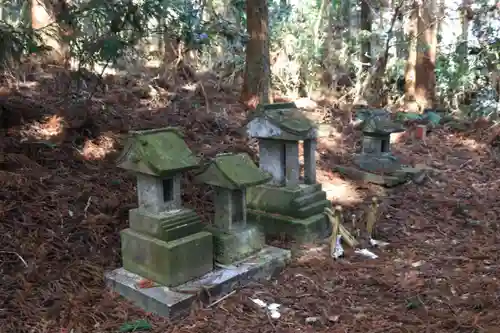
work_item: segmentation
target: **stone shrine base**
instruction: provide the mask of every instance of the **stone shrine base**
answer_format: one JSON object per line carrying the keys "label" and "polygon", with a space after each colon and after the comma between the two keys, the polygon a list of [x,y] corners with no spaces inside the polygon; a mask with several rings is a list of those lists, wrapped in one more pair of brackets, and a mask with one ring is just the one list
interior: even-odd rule
{"label": "stone shrine base", "polygon": [[330,229],[330,225],[326,217],[323,213],[313,215],[303,219],[299,219],[288,216],[256,210],[248,209],[247,212],[250,222],[258,224],[263,229],[265,234],[267,235],[276,237],[285,236],[299,244],[310,243],[326,238],[331,230]]}
{"label": "stone shrine base", "polygon": [[209,303],[239,287],[243,286],[252,281],[265,279],[269,280],[280,272],[291,258],[291,251],[274,247],[267,246],[256,254],[237,263],[227,266],[218,266],[211,272],[199,278],[176,287],[169,288],[162,286],[141,289],[136,286],[144,278],[121,268],[105,274],[106,285],[145,311],[169,318],[178,318],[189,314],[192,304],[199,299],[204,303]]}
{"label": "stone shrine base", "polygon": [[367,182],[387,187],[394,187],[411,180],[418,184],[422,182],[425,175],[424,170],[418,169],[420,168],[403,167],[398,171],[383,175],[372,173],[356,168],[344,166],[337,166],[332,170],[354,180]]}

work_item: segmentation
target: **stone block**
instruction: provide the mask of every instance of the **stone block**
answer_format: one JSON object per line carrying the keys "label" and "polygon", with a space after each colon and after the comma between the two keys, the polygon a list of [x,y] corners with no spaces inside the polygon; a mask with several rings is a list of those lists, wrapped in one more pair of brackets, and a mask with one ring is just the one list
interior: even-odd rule
{"label": "stone block", "polygon": [[235,228],[229,231],[219,229],[215,227],[210,227],[208,230],[213,234],[214,240],[214,244],[215,262],[226,265],[241,260],[260,251],[265,245],[265,237],[262,231],[255,225],[248,225]]}
{"label": "stone block", "polygon": [[240,262],[227,266],[218,266],[212,271],[197,279],[193,280],[174,288],[170,288],[162,285],[142,289],[137,287],[139,283],[144,277],[121,268],[105,274],[106,283],[109,288],[123,296],[145,311],[171,319],[188,315],[194,302],[201,300],[204,304],[212,302],[238,288],[240,288],[253,281],[268,280],[276,276],[291,259],[291,251],[274,247],[266,246],[264,249]]}
{"label": "stone block", "polygon": [[354,168],[342,166],[336,166],[333,170],[341,174],[354,180],[363,181],[380,185],[388,187],[393,187],[405,183],[408,179],[408,173],[403,171],[391,173],[390,175],[380,175],[368,172]]}
{"label": "stone block", "polygon": [[214,225],[223,230],[230,230],[234,227],[237,227],[246,224],[246,198],[245,200],[246,193],[245,189],[239,190],[231,190],[219,187],[215,187],[215,195],[214,202],[215,210]]}
{"label": "stone block", "polygon": [[204,227],[198,215],[192,209],[183,209],[155,214],[138,208],[129,210],[129,225],[131,229],[139,233],[142,233],[167,242],[174,240],[202,231]]}
{"label": "stone block", "polygon": [[310,140],[304,140],[303,146],[304,154],[304,184],[316,184],[316,150],[317,144],[316,140],[308,139]]}
{"label": "stone block", "polygon": [[207,231],[200,232],[168,242],[157,239],[142,233],[139,233],[131,229],[126,229],[121,232],[122,253],[123,267],[129,271],[140,275],[169,287],[181,284],[205,274],[213,269],[213,244],[212,235]]}
{"label": "stone block", "polygon": [[324,213],[311,216],[304,219],[299,219],[288,216],[253,210],[248,210],[248,216],[249,222],[254,223],[260,227],[264,232],[266,236],[279,237],[285,237],[298,243],[305,243],[314,242],[319,239],[323,239],[329,235],[330,225]]}
{"label": "stone block", "polygon": [[177,174],[170,177],[160,177],[143,174],[137,174],[137,190],[139,207],[144,210],[153,213],[157,213],[181,208],[181,175]]}
{"label": "stone block", "polygon": [[277,185],[282,185],[285,181],[285,146],[283,141],[278,140],[260,139],[259,142],[259,165],[261,169],[271,174],[273,178],[270,182]]}
{"label": "stone block", "polygon": [[372,154],[373,155],[365,154],[359,154],[354,157],[354,163],[361,169],[370,172],[388,173],[387,174],[395,172],[401,169],[402,165],[398,158],[394,156],[390,153],[386,153],[378,155]]}
{"label": "stone block", "polygon": [[299,184],[300,168],[298,146],[298,141],[286,141],[285,146],[285,186],[290,187],[294,187]]}
{"label": "stone block", "polygon": [[248,209],[252,209],[281,214],[281,215],[298,217],[300,209],[312,203],[311,199],[306,199],[306,197],[318,192],[322,192],[322,185],[320,184],[309,185],[301,184],[293,188],[283,187],[277,187],[272,185],[264,184],[247,189],[247,205]]}

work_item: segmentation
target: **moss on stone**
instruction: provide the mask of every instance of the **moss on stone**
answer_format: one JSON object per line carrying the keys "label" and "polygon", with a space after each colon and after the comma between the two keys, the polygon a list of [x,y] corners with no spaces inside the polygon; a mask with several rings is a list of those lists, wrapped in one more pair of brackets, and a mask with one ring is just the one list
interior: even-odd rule
{"label": "moss on stone", "polygon": [[267,119],[273,124],[282,130],[291,134],[299,136],[306,136],[312,129],[317,127],[315,123],[311,120],[293,103],[277,103],[275,104],[271,104],[259,105],[255,114],[254,119],[260,117]]}
{"label": "moss on stone", "polygon": [[211,185],[229,189],[238,189],[261,184],[268,182],[272,177],[271,175],[259,169],[246,153],[241,153],[239,154],[224,154],[216,157],[206,166],[204,170],[197,175],[197,180],[204,183]]}
{"label": "moss on stone", "polygon": [[123,151],[117,162],[118,166],[127,170],[158,176],[163,176],[170,173],[194,168],[198,166],[199,160],[188,147],[184,141],[180,132],[174,128],[162,128],[162,129],[139,131],[131,132]]}

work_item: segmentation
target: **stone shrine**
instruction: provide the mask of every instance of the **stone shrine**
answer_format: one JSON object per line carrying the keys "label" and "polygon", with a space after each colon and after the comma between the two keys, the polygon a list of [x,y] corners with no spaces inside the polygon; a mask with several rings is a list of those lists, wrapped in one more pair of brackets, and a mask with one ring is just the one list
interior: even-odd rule
{"label": "stone shrine", "polygon": [[[193,302],[211,303],[215,298],[233,292],[235,285],[240,287],[254,280],[270,279],[282,270],[291,258],[291,251],[265,245],[263,235],[259,229],[246,223],[245,204],[245,188],[268,181],[271,176],[258,169],[247,155],[222,155],[217,157],[199,173],[199,179],[217,187],[215,228],[202,225],[198,216],[193,210],[181,206],[181,172],[199,167],[199,159],[192,154],[176,129],[167,128],[137,132],[133,132],[118,162],[119,166],[137,174],[138,208],[129,211],[130,227],[121,232],[123,266],[105,274],[106,285],[145,311],[169,318],[176,318],[189,315]],[[220,263],[214,262],[214,238],[216,242],[216,258]],[[215,230],[213,234],[206,230]]]}
{"label": "stone shrine", "polygon": [[403,165],[397,157],[392,154],[391,149],[391,134],[406,131],[403,125],[392,120],[391,115],[388,111],[381,109],[366,109],[358,111],[357,120],[361,125],[363,134],[361,152],[354,157],[354,164],[358,167],[336,166],[334,170],[352,179],[364,181],[384,186],[391,187],[404,183],[408,180],[412,179],[416,181],[423,176],[422,170],[418,168],[413,168]]}
{"label": "stone shrine", "polygon": [[123,268],[129,271],[169,287],[181,284],[210,272],[213,268],[213,252],[212,235],[206,231],[198,216],[193,210],[181,207],[181,172],[198,167],[199,159],[190,151],[177,130],[170,128],[133,132],[118,162],[118,166],[137,174],[137,190],[139,207],[129,211],[129,227],[121,232]]}
{"label": "stone shrine", "polygon": [[265,236],[257,225],[247,224],[246,197],[246,188],[268,182],[272,178],[271,175],[259,169],[246,153],[238,154],[221,154],[215,157],[197,176],[197,180],[214,187],[215,191],[214,205],[216,210],[213,225],[210,229],[214,237],[215,262],[226,265],[243,259],[260,251],[265,245]]}
{"label": "stone shrine", "polygon": [[[322,189],[322,185],[316,183],[316,165],[315,154],[318,131],[317,126],[309,119],[292,103],[278,103],[258,106],[255,114],[247,125],[247,132],[250,137],[257,138],[259,142],[260,168],[272,175],[272,180],[267,184],[252,187],[247,190],[248,218],[262,227],[266,235],[285,236],[299,242],[309,242],[327,235],[328,229],[328,224],[324,215],[324,208],[331,205]],[[299,146],[299,141],[303,141],[304,155],[304,175],[300,177]]]}
{"label": "stone shrine", "polygon": [[406,129],[402,125],[394,122],[389,118],[389,114],[373,114],[365,119],[362,126],[363,135],[361,152],[355,157],[354,161],[361,169],[372,172],[377,172],[390,173],[401,169],[402,165],[395,156],[391,153],[391,134],[402,132]]}

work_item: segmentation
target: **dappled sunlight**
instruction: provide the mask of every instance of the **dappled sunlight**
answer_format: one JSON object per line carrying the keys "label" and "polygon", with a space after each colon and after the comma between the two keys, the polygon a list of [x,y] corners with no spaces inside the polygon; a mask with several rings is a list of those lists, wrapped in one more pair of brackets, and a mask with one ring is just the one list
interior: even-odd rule
{"label": "dappled sunlight", "polygon": [[331,260],[327,248],[329,247],[325,245],[320,246],[313,244],[308,244],[301,247],[300,253],[296,259],[298,263],[302,264],[314,261]]}
{"label": "dappled sunlight", "polygon": [[86,160],[101,160],[105,158],[108,154],[117,152],[116,148],[117,144],[116,139],[109,135],[103,134],[98,138],[94,140],[89,140],[85,141],[82,149],[77,149],[78,153]]}
{"label": "dappled sunlight", "polygon": [[198,85],[193,83],[188,83],[182,86],[183,91],[184,90],[193,92],[197,90]]}
{"label": "dappled sunlight", "polygon": [[64,133],[64,122],[63,118],[57,115],[52,116],[48,117],[41,121],[35,121],[31,123],[24,126],[19,132],[21,137],[21,141],[45,140],[50,141],[60,141]]}
{"label": "dappled sunlight", "polygon": [[327,199],[335,203],[345,206],[352,206],[359,203],[363,201],[363,196],[357,191],[355,186],[351,182],[344,180],[340,178],[335,178],[328,181],[322,181],[323,189],[327,195]]}
{"label": "dappled sunlight", "polygon": [[466,148],[472,151],[484,151],[489,148],[487,144],[478,142],[474,139],[468,138],[464,138],[459,140],[459,142]]}

